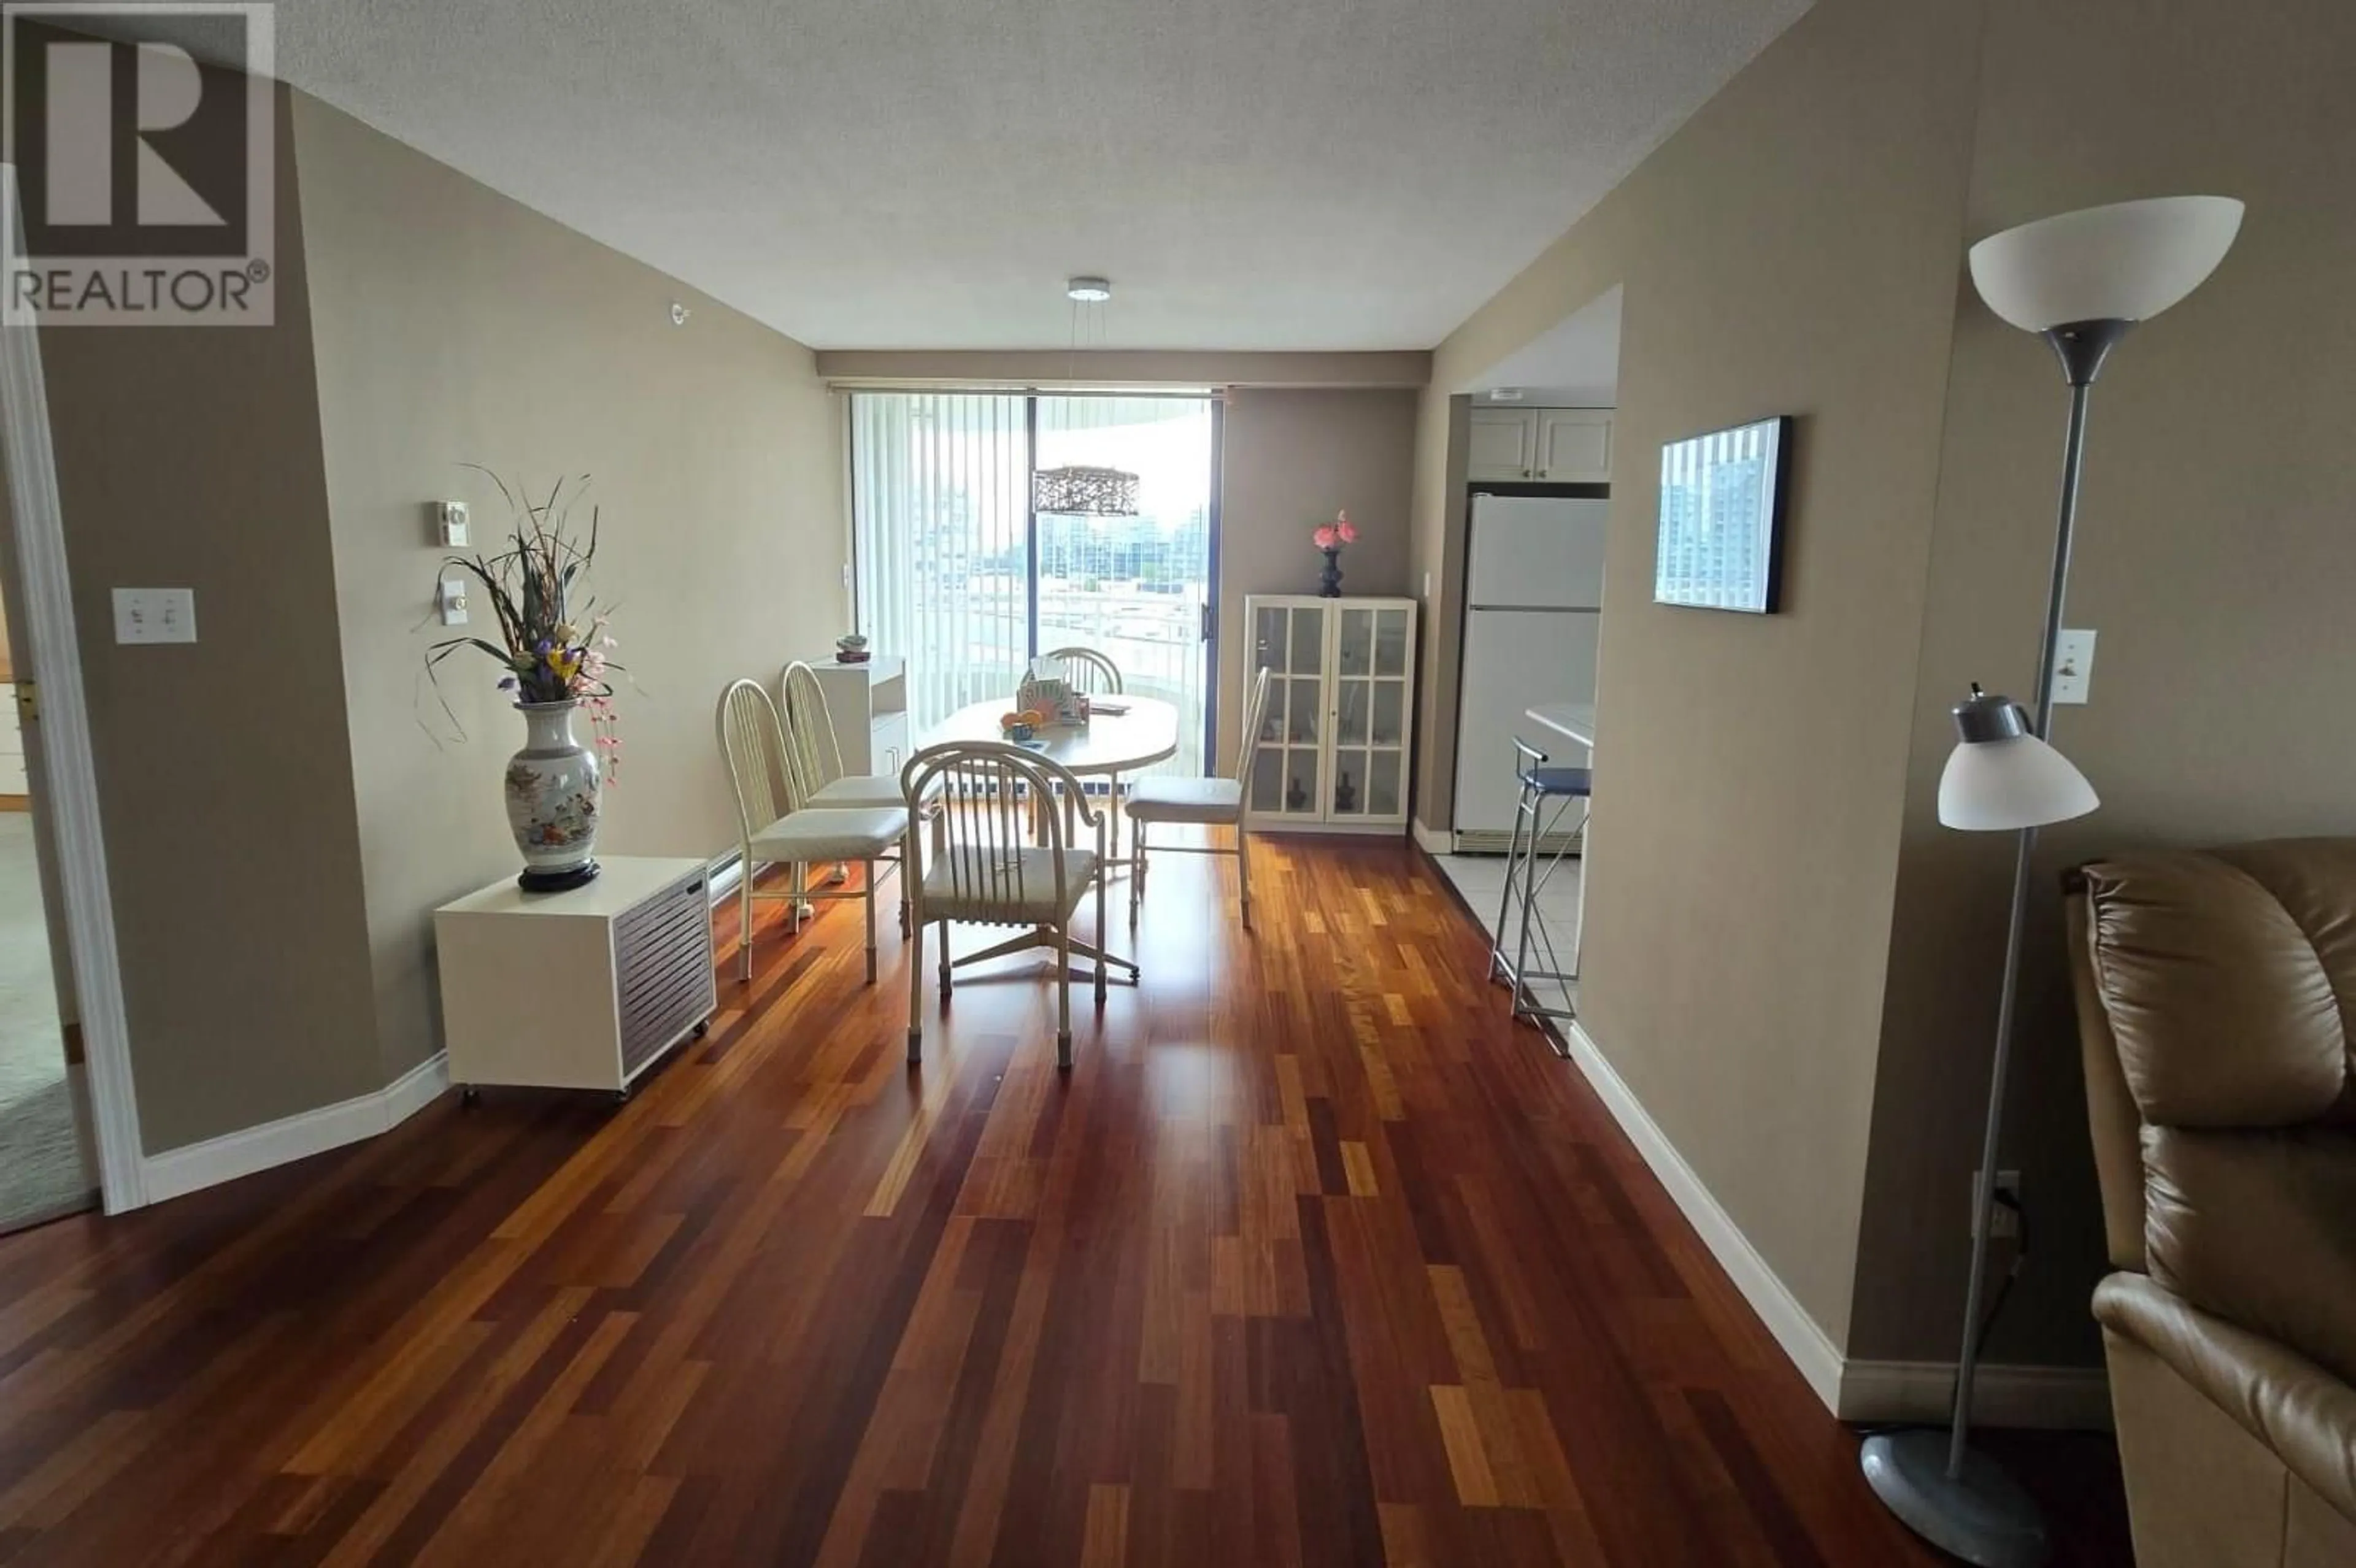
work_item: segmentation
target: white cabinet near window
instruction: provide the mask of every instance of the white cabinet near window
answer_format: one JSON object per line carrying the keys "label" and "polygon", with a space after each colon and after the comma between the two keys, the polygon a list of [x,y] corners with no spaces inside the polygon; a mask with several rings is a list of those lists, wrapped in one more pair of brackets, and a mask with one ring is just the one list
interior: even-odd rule
{"label": "white cabinet near window", "polygon": [[902,656],[877,655],[863,662],[846,664],[830,657],[810,661],[823,692],[846,776],[881,775],[896,777],[911,754],[905,660]]}
{"label": "white cabinet near window", "polygon": [[1250,824],[1256,830],[1399,835],[1407,830],[1417,605],[1413,599],[1252,595],[1245,603],[1252,640],[1248,669],[1271,671],[1269,695],[1246,799]]}
{"label": "white cabinet near window", "polygon": [[1611,476],[1611,442],[1613,411],[1609,409],[1517,408],[1482,404],[1471,409],[1467,450],[1467,479],[1472,482],[1608,483]]}

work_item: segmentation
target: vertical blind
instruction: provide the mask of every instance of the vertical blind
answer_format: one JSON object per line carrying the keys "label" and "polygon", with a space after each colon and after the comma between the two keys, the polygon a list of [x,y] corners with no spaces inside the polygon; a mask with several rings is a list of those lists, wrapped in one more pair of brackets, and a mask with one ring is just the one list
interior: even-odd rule
{"label": "vertical blind", "polygon": [[[860,624],[881,651],[907,656],[911,718],[920,733],[968,702],[1010,697],[1029,655],[1078,644],[1106,654],[1122,671],[1125,689],[1170,700],[1180,711],[1180,749],[1171,771],[1202,774],[1209,651],[1202,635],[1208,598],[1214,419],[1208,399],[859,392],[851,397],[852,483]],[[1140,475],[1139,515],[1133,517],[1038,517],[1034,537],[1028,504],[1034,423],[1037,467],[1078,464],[1119,467]]]}
{"label": "vertical blind", "polygon": [[1027,569],[1029,443],[1024,399],[1009,395],[861,394],[852,395],[852,495],[859,624],[876,648],[907,659],[910,719],[920,733],[968,703],[1012,692],[1030,651]]}

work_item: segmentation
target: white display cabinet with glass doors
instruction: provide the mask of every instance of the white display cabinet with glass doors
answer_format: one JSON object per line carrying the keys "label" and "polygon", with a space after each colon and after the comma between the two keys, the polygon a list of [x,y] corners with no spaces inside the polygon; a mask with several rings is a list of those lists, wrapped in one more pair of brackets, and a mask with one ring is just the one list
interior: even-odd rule
{"label": "white display cabinet with glass doors", "polygon": [[1246,599],[1250,674],[1264,667],[1272,673],[1258,748],[1246,786],[1246,806],[1252,827],[1274,831],[1395,834],[1407,830],[1417,604],[1412,599],[1252,594]]}

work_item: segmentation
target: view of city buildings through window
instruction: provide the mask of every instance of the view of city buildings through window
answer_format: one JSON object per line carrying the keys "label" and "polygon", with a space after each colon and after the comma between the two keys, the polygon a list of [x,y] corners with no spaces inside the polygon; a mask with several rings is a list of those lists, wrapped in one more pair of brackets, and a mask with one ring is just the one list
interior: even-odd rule
{"label": "view of city buildings through window", "polygon": [[1765,608],[1772,546],[1774,466],[1780,456],[1777,421],[1766,421],[1668,444],[1663,448],[1655,592],[1657,602],[1700,607],[1754,611]]}
{"label": "view of city buildings through window", "polygon": [[[1207,690],[1214,411],[1209,398],[861,392],[852,395],[852,481],[859,624],[880,652],[907,658],[911,718],[919,734],[969,702],[1010,699],[1030,656],[1075,644],[1098,649],[1120,667],[1126,690],[1171,700],[1180,710],[1180,752],[1167,768],[1192,775],[1204,773]],[[1116,467],[1139,475],[1137,516],[1114,518],[1031,514],[1031,470],[1068,464]]]}

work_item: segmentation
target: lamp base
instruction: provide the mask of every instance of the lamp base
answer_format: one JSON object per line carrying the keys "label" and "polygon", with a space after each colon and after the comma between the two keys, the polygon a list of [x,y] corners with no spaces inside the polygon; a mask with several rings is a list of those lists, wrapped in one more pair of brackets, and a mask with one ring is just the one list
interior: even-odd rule
{"label": "lamp base", "polygon": [[2041,1513],[2033,1499],[1996,1462],[1976,1450],[1966,1450],[1963,1477],[1954,1479],[1946,1474],[1951,1435],[1944,1428],[1877,1435],[1864,1443],[1860,1463],[1869,1484],[1889,1509],[1924,1540],[1980,1568],[2036,1568],[2049,1558],[2050,1545]]}

